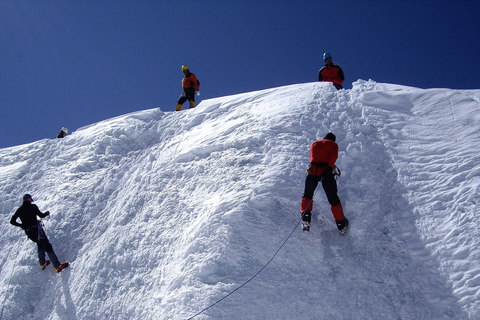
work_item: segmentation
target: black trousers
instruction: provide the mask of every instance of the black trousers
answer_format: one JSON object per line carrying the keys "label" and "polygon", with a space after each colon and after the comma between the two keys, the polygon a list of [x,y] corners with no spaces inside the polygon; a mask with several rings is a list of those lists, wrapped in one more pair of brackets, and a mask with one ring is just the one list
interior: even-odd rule
{"label": "black trousers", "polygon": [[183,105],[187,100],[191,101],[195,101],[195,89],[193,88],[186,88],[182,94],[182,96],[181,94],[177,103]]}
{"label": "black trousers", "polygon": [[336,206],[340,204],[340,200],[337,193],[338,193],[337,184],[333,172],[332,168],[327,168],[321,176],[314,175],[308,174],[305,180],[305,187],[303,195],[303,198],[312,199],[314,195],[315,190],[317,187],[319,182],[321,182],[329,203],[332,206]]}
{"label": "black trousers", "polygon": [[47,237],[42,227],[40,226],[33,226],[24,231],[30,239],[37,244],[37,249],[40,266],[41,265],[45,264],[45,254],[49,254],[48,255],[51,261],[56,269],[60,264],[60,263],[54,251],[52,246]]}

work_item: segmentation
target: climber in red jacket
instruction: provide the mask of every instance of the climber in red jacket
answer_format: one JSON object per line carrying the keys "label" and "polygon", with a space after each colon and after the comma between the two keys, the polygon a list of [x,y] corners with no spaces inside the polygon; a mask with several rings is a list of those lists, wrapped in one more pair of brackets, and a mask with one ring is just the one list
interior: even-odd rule
{"label": "climber in red jacket", "polygon": [[339,171],[336,168],[335,163],[338,157],[338,145],[335,141],[337,136],[330,132],[322,139],[312,143],[310,151],[310,166],[308,170],[308,174],[305,180],[305,187],[303,196],[301,202],[302,224],[304,231],[309,231],[313,206],[313,198],[314,192],[320,181],[331,206],[331,210],[340,234],[344,234],[348,226],[348,219],[345,218],[340,200],[337,194],[337,184],[335,179],[335,175],[339,175]]}
{"label": "climber in red jacket", "polygon": [[326,64],[319,70],[318,81],[332,82],[337,89],[339,90],[343,88],[342,85],[345,79],[343,71],[338,65],[334,65],[332,59],[332,55],[328,52],[324,52],[323,58]]}
{"label": "climber in red jacket", "polygon": [[195,91],[199,95],[200,84],[195,74],[191,73],[187,65],[183,65],[182,70],[184,77],[182,80],[182,84],[183,92],[180,96],[176,106],[176,111],[180,111],[183,107],[183,103],[185,103],[188,99],[190,104],[190,108],[194,108],[196,106],[195,97]]}

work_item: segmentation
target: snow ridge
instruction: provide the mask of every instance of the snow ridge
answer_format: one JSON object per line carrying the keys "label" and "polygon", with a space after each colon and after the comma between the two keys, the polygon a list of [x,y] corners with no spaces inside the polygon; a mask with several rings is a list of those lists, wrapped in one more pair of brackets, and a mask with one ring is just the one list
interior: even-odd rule
{"label": "snow ridge", "polygon": [[[480,171],[477,159],[480,90],[422,89],[358,80],[351,90],[337,91],[331,84],[318,82],[281,87],[202,101],[194,110],[164,113],[159,109],[140,111],[81,128],[63,139],[42,141],[0,150],[0,189],[4,197],[0,205],[4,218],[0,235],[7,250],[1,250],[0,295],[5,298],[2,319],[24,318],[41,319],[186,319],[232,292],[264,266],[283,243],[300,219],[299,206],[311,143],[331,131],[336,134],[341,153],[337,164],[342,170],[338,192],[352,227],[347,237],[339,237],[322,190],[315,197],[311,233],[297,229],[272,262],[253,281],[195,319],[478,319],[480,310],[478,192]],[[19,229],[7,224],[23,193],[32,193],[40,210],[53,213],[45,222],[46,231],[60,259],[71,261],[71,267],[57,276],[51,269],[39,270],[34,246]]]}

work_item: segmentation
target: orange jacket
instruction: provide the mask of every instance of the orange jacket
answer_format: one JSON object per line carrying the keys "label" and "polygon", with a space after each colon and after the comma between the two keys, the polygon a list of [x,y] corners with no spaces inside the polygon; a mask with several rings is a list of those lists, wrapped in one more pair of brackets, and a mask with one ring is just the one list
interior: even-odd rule
{"label": "orange jacket", "polygon": [[192,88],[192,87],[196,90],[198,91],[200,87],[199,82],[195,75],[196,74],[190,73],[187,76],[186,74],[182,80],[182,85],[183,89]]}
{"label": "orange jacket", "polygon": [[338,144],[332,140],[326,139],[322,139],[312,143],[310,151],[310,163],[326,163],[333,168],[338,157]]}
{"label": "orange jacket", "polygon": [[336,85],[342,85],[345,79],[343,71],[338,65],[332,65],[326,65],[320,69],[319,74],[319,81],[332,82]]}

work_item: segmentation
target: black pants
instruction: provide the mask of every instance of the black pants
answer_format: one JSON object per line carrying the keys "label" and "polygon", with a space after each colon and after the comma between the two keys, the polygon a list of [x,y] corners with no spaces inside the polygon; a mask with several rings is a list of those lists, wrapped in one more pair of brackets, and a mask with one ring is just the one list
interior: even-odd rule
{"label": "black pants", "polygon": [[332,169],[327,168],[321,176],[314,175],[308,174],[305,180],[305,187],[303,195],[303,198],[313,199],[314,193],[320,181],[322,182],[322,186],[324,190],[328,200],[331,206],[336,206],[340,204],[340,200],[337,193],[338,193],[337,184]]}
{"label": "black pants", "polygon": [[42,227],[40,226],[33,226],[26,230],[25,231],[30,240],[31,240],[37,244],[37,248],[39,261],[40,265],[45,264],[45,254],[49,254],[48,255],[51,261],[56,269],[60,264],[60,263]]}
{"label": "black pants", "polygon": [[188,88],[183,90],[185,91],[181,94],[177,103],[183,105],[187,100],[191,101],[195,101],[195,89],[193,88]]}

